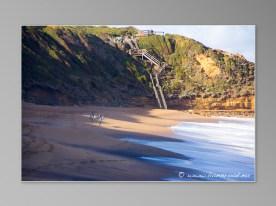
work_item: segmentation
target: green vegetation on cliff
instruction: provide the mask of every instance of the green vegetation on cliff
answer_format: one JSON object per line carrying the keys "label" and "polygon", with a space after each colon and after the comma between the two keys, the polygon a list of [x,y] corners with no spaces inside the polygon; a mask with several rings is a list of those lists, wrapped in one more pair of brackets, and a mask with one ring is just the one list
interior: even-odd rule
{"label": "green vegetation on cliff", "polygon": [[[146,65],[129,55],[110,40],[124,35],[134,35],[139,32],[133,27],[120,28],[85,26],[76,27],[72,26],[47,26],[43,27],[22,27],[22,96],[25,101],[41,104],[90,104],[113,105],[128,105],[136,98],[146,98],[153,100],[152,90],[149,84],[149,79],[146,69]],[[231,54],[220,50],[211,49],[192,39],[177,35],[169,34],[164,36],[156,35],[138,37],[139,48],[147,49],[150,53],[171,65],[162,75],[161,80],[167,99],[189,99],[197,97],[204,98],[211,97],[223,99],[244,96],[250,96],[255,94],[254,86],[255,64],[246,60],[243,56]]]}
{"label": "green vegetation on cliff", "polygon": [[164,36],[153,35],[155,36],[146,36],[139,39],[139,47],[147,49],[171,65],[172,69],[165,72],[163,83],[167,95],[180,98],[207,97],[218,97],[223,98],[236,97],[250,95],[254,95],[254,75],[255,67],[254,63],[247,61],[243,56],[230,54],[219,50],[213,50],[192,39],[177,35],[170,35],[168,34]]}
{"label": "green vegetation on cliff", "polygon": [[125,53],[111,46],[98,37],[102,33],[106,35],[106,31],[118,35],[133,30],[130,28],[113,30],[113,29],[93,27],[22,27],[22,96],[25,101],[41,104],[90,104],[113,105],[122,105],[127,104],[132,98],[139,97],[152,96],[146,80],[146,75],[143,65]]}

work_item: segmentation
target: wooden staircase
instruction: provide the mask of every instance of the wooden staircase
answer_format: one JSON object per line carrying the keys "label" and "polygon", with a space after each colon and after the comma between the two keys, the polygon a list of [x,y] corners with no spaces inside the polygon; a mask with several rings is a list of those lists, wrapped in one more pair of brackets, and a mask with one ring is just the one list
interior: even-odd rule
{"label": "wooden staircase", "polygon": [[[141,57],[142,60],[151,63],[152,65],[156,65],[153,67],[152,74],[150,71],[149,73],[154,92],[159,106],[161,108],[167,109],[167,105],[166,100],[164,96],[162,88],[159,82],[159,74],[169,65],[165,62],[163,62],[158,59],[152,55],[145,49],[141,49],[135,48],[136,49],[131,49],[127,52],[131,55],[135,57]],[[160,94],[160,98],[159,96]]]}
{"label": "wooden staircase", "polygon": [[166,62],[163,62],[159,60],[148,52],[146,49],[131,49],[130,51],[129,49],[129,54],[133,56],[138,56],[142,58],[143,61],[144,59],[144,58],[152,64],[156,65],[158,67],[155,67],[155,72],[159,74],[161,73],[163,69],[164,69],[168,66]]}
{"label": "wooden staircase", "polygon": [[[114,44],[119,45],[120,48],[134,57],[138,57],[143,61],[151,64],[152,66],[151,70],[149,71],[148,71],[155,96],[159,107],[162,108],[167,109],[167,106],[165,96],[164,96],[162,88],[159,82],[159,76],[164,69],[170,67],[167,63],[157,58],[151,54],[145,49],[139,49],[139,47],[137,41],[137,37],[140,35],[136,36],[124,35],[126,36],[123,36],[111,39],[111,40]],[[146,30],[139,36],[144,36],[155,35],[159,33],[165,34],[162,32],[158,32],[151,30]],[[124,49],[128,47],[128,50]]]}

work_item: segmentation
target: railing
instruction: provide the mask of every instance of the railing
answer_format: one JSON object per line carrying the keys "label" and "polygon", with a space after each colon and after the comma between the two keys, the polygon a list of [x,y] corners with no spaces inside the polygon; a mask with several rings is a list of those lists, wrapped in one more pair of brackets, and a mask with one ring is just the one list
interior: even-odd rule
{"label": "railing", "polygon": [[165,33],[160,31],[148,30],[143,30],[139,32],[138,33],[136,36],[142,36],[140,37],[144,36],[159,35],[164,35]]}
{"label": "railing", "polygon": [[162,68],[164,68],[167,64],[164,62],[162,62],[152,55],[145,49],[131,49],[130,52],[131,55],[136,56],[141,56],[142,58],[145,57],[152,63]]}

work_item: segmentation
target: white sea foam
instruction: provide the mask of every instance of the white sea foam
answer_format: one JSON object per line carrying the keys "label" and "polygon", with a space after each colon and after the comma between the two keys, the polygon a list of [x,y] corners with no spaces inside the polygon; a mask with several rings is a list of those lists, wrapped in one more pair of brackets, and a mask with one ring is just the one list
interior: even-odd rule
{"label": "white sea foam", "polygon": [[[251,181],[255,180],[255,122],[253,118],[240,118],[218,117],[216,122],[212,123],[192,122],[184,122],[172,127],[171,129],[175,134],[175,138],[178,138],[184,141],[179,142],[167,141],[158,141],[134,139],[130,137],[123,140],[129,141],[162,149],[187,156],[191,159],[187,159],[164,157],[140,157],[142,159],[160,164],[182,168],[190,169],[200,171],[205,174],[212,174],[219,175],[220,178],[206,177],[209,180],[231,180],[235,181],[240,180]],[[189,178],[180,179],[173,177],[168,177],[167,180],[189,180]],[[224,175],[222,179],[220,175]]]}
{"label": "white sea foam", "polygon": [[[211,147],[219,147],[219,149],[230,150],[235,153],[239,153],[242,155],[250,157],[255,157],[255,122],[253,118],[244,118],[222,117],[218,117],[218,122],[212,123],[185,122],[172,127],[171,128],[178,138],[192,140],[190,139],[206,141],[214,145]],[[220,146],[215,146],[215,144],[219,145]]]}

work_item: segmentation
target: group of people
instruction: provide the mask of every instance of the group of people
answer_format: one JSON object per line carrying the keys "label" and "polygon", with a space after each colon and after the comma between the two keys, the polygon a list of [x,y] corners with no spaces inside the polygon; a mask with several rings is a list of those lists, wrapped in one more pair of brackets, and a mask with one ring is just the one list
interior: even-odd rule
{"label": "group of people", "polygon": [[90,112],[89,117],[89,119],[93,122],[95,122],[99,124],[100,127],[102,123],[103,123],[104,117],[103,115],[95,112]]}

